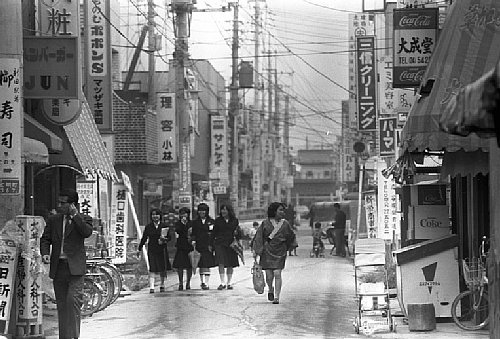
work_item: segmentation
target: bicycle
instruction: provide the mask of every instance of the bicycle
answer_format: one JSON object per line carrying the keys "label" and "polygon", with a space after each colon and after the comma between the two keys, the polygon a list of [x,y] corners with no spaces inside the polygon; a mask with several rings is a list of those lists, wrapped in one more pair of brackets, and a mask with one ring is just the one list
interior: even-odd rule
{"label": "bicycle", "polygon": [[452,304],[451,309],[452,318],[458,327],[465,330],[478,330],[487,326],[489,322],[488,281],[485,264],[487,255],[485,251],[486,243],[486,237],[483,238],[480,248],[480,257],[462,261],[462,266],[464,275],[464,279],[469,290],[464,291],[457,295]]}

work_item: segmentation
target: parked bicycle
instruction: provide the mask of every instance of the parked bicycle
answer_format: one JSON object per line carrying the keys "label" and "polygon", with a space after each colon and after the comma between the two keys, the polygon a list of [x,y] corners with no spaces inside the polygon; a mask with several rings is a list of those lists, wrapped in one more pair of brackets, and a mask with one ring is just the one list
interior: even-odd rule
{"label": "parked bicycle", "polygon": [[82,316],[89,316],[96,312],[104,309],[111,304],[115,302],[118,298],[122,289],[123,279],[121,274],[117,267],[107,258],[96,258],[87,260],[87,272],[84,278],[84,295],[82,305]]}
{"label": "parked bicycle", "polygon": [[468,290],[460,293],[453,302],[451,308],[452,318],[459,327],[465,330],[478,330],[487,326],[489,322],[488,282],[486,271],[487,241],[486,237],[483,237],[480,248],[480,257],[467,260],[463,260],[462,266],[464,277]]}

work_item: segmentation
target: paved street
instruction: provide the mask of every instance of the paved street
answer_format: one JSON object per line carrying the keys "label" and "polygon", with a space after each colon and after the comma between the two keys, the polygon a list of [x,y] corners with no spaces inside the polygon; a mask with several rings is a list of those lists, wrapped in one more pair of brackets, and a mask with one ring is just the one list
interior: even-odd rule
{"label": "paved street", "polygon": [[[119,299],[116,303],[104,310],[82,321],[82,339],[113,338],[224,338],[280,338],[291,337],[314,338],[364,338],[363,334],[356,335],[353,330],[352,321],[356,315],[357,306],[354,296],[354,278],[352,262],[348,259],[328,256],[324,258],[309,258],[309,252],[312,246],[312,240],[307,226],[301,226],[299,230],[299,241],[298,256],[289,257],[283,274],[284,284],[279,306],[267,302],[267,292],[263,295],[259,295],[253,290],[250,271],[251,262],[250,251],[246,252],[246,265],[235,270],[234,290],[218,291],[219,278],[216,269],[212,271],[209,291],[202,291],[199,286],[198,274],[193,278],[191,291],[177,291],[177,278],[172,272],[169,276],[167,292],[150,294],[148,288]],[[486,332],[478,333],[461,331],[452,323],[439,324],[437,331],[425,333],[408,332],[408,326],[401,324],[397,327],[398,333],[374,333],[373,338],[487,338]],[[44,327],[46,338],[57,339],[56,311],[52,309],[45,309]]]}

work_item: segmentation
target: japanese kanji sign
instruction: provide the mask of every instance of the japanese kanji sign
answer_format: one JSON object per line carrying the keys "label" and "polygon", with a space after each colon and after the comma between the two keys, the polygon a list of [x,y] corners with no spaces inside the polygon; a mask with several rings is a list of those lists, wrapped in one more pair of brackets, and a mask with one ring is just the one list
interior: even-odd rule
{"label": "japanese kanji sign", "polygon": [[3,235],[0,239],[0,332],[5,334],[8,333],[9,327],[9,321],[16,321],[16,319],[10,319],[10,313],[13,303],[13,294],[15,290],[15,282],[16,270],[18,255],[18,249],[13,240]]}
{"label": "japanese kanji sign", "polygon": [[228,171],[227,132],[227,128],[226,117],[222,116],[211,116],[211,155],[210,178],[213,179],[228,180]]}
{"label": "japanese kanji sign", "polygon": [[368,236],[368,238],[377,238],[377,228],[378,224],[377,211],[377,197],[375,191],[368,191],[364,193],[364,202],[366,221]]}
{"label": "japanese kanji sign", "polygon": [[158,132],[158,160],[159,164],[176,163],[177,161],[177,133],[175,107],[175,93],[157,93],[157,116],[158,122],[157,126]]}
{"label": "japanese kanji sign", "polygon": [[90,181],[84,180],[77,180],[76,187],[79,197],[80,213],[87,215],[91,217],[96,218],[100,215],[98,213],[97,192],[97,181],[95,180]]}
{"label": "japanese kanji sign", "polygon": [[379,121],[380,129],[379,127],[380,135],[379,143],[380,145],[380,156],[394,156],[396,149],[396,137],[397,117],[391,118],[380,118]]}
{"label": "japanese kanji sign", "polygon": [[351,154],[344,154],[343,157],[343,181],[346,182],[354,182],[355,180],[355,156]]}
{"label": "japanese kanji sign", "polygon": [[415,87],[419,87],[422,79],[435,47],[437,41],[438,19],[438,8],[411,8],[407,9],[394,9],[393,19],[394,23],[394,79],[393,88]]}
{"label": "japanese kanji sign", "polygon": [[16,195],[20,194],[22,166],[21,153],[22,134],[21,123],[22,116],[20,103],[21,99],[20,72],[20,63],[18,59],[0,58],[0,195]]}
{"label": "japanese kanji sign", "polygon": [[356,38],[357,62],[357,93],[358,115],[358,131],[376,131],[377,127],[377,104],[376,100],[377,80],[374,36],[361,36]]}
{"label": "japanese kanji sign", "polygon": [[113,182],[112,186],[111,209],[110,231],[111,237],[111,249],[110,254],[112,258],[112,262],[115,264],[122,264],[126,262],[126,254],[127,248],[126,244],[129,208],[128,207],[127,190],[124,184],[117,183]]}
{"label": "japanese kanji sign", "polygon": [[387,168],[385,161],[379,161],[377,165],[377,182],[378,195],[377,193],[378,201],[378,238],[393,240],[394,237],[400,237],[400,216],[398,212],[397,197],[395,188],[396,184],[392,176],[385,178],[381,171]]}
{"label": "japanese kanji sign", "polygon": [[86,30],[85,34],[86,38],[85,50],[86,62],[86,96],[96,124],[100,130],[112,130],[112,100],[111,77],[111,51],[110,26],[109,20],[110,16],[110,1],[100,0],[85,0],[85,12]]}

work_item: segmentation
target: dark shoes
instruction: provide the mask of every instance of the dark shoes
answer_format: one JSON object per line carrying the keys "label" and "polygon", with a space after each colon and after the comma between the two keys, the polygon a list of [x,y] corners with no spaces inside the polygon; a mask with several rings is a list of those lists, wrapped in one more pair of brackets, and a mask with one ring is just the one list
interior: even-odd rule
{"label": "dark shoes", "polygon": [[202,283],[201,286],[202,290],[209,290],[209,286],[208,286],[204,283]]}
{"label": "dark shoes", "polygon": [[228,284],[227,287],[228,290],[232,290],[233,288],[233,286]]}
{"label": "dark shoes", "polygon": [[154,289],[150,289],[149,293],[151,294],[154,293]]}
{"label": "dark shoes", "polygon": [[165,287],[161,286],[160,288],[160,292],[165,292]]}
{"label": "dark shoes", "polygon": [[268,299],[269,301],[273,301],[274,299],[274,293],[272,292],[268,292]]}
{"label": "dark shoes", "polygon": [[220,284],[217,289],[218,290],[222,290],[226,288],[226,285],[224,285]]}
{"label": "dark shoes", "polygon": [[279,304],[279,299],[278,298],[274,298],[272,302],[274,304]]}

